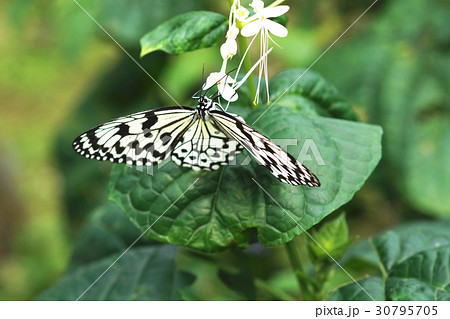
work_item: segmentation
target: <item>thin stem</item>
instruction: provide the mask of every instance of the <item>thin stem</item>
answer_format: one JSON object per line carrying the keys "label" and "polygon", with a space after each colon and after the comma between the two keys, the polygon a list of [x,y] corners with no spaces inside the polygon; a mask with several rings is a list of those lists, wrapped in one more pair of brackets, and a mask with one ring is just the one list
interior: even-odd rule
{"label": "thin stem", "polygon": [[267,7],[274,7],[279,5],[285,1],[286,0],[278,0],[274,2]]}
{"label": "thin stem", "polygon": [[297,300],[292,297],[292,296],[281,290],[273,287],[266,283],[266,282],[259,278],[255,278],[254,281],[256,288],[263,290],[271,295],[276,298],[282,301],[293,301]]}
{"label": "thin stem", "polygon": [[305,301],[310,299],[310,290],[307,283],[305,279],[306,275],[304,272],[304,268],[301,261],[297,248],[294,241],[287,242],[285,245],[290,262],[295,274],[301,293],[301,295]]}
{"label": "thin stem", "polygon": [[[250,75],[247,82],[249,88],[250,96],[255,96],[256,94],[256,89],[255,87],[253,75]],[[245,37],[239,36],[238,39],[239,47],[242,55],[247,49],[247,41]],[[250,61],[249,55],[247,54],[244,58],[244,63],[243,63],[245,71],[245,73],[247,73],[252,69],[252,65]],[[258,107],[254,104],[254,108]]]}

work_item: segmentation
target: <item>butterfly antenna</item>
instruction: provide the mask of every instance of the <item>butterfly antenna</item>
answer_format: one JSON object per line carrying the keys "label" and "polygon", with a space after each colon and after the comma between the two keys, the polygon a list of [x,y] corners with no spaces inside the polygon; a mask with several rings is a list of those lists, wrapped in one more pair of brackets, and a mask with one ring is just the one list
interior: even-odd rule
{"label": "butterfly antenna", "polygon": [[201,83],[203,84],[204,80],[204,76],[205,66],[205,61],[203,64],[202,75],[202,79]]}
{"label": "butterfly antenna", "polygon": [[199,93],[200,93],[200,97],[205,95],[202,94],[203,90],[204,80],[205,66],[205,62],[203,62],[202,75],[201,84],[201,88],[194,94],[193,98],[198,99],[200,98],[195,96],[195,95]]}

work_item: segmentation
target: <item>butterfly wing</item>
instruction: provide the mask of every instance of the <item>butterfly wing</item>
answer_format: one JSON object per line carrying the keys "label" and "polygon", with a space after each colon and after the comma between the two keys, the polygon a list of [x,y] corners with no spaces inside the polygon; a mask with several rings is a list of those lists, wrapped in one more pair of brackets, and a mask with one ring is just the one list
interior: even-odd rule
{"label": "butterfly wing", "polygon": [[222,165],[230,164],[234,160],[236,155],[243,149],[239,143],[222,132],[215,126],[212,121],[205,121],[199,117],[185,133],[175,148],[172,154],[172,160],[179,165],[187,167],[191,167],[195,170],[205,169],[208,170],[216,170]]}
{"label": "butterfly wing", "polygon": [[276,178],[282,182],[293,185],[307,185],[311,187],[320,186],[318,178],[303,165],[279,146],[274,143],[268,138],[245,123],[243,119],[218,110],[215,110],[211,112],[213,122],[223,131],[230,136],[238,141],[258,162],[266,167]]}
{"label": "butterfly wing", "polygon": [[132,165],[153,165],[162,161],[167,158],[185,133],[193,123],[195,119],[195,110],[191,108],[173,106],[175,107],[166,107],[148,111],[133,114],[110,121],[89,130],[82,134],[74,140],[73,145],[74,150],[85,157],[93,159],[118,163],[126,163]]}

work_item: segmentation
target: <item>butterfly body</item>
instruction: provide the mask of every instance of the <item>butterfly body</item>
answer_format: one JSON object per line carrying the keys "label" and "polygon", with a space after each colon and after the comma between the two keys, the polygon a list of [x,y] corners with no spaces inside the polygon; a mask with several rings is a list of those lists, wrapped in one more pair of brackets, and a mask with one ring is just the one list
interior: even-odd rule
{"label": "butterfly body", "polygon": [[145,165],[154,165],[161,162],[170,156],[176,164],[198,170],[217,170],[220,166],[232,163],[235,159],[237,154],[244,148],[260,163],[264,165],[272,174],[282,182],[295,185],[321,186],[316,176],[289,154],[265,136],[252,128],[239,116],[219,110],[213,100],[205,96],[199,96],[197,108],[183,107],[166,107],[137,113],[116,119],[88,130],[75,139],[73,143],[74,150],[83,156],[93,159],[140,166]]}

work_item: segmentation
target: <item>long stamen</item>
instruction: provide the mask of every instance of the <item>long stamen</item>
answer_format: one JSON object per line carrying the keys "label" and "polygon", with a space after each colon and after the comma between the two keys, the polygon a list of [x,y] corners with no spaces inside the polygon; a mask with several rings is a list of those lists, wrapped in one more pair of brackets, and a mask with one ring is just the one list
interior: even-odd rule
{"label": "long stamen", "polygon": [[[266,55],[265,64],[265,80],[266,84],[267,100],[267,104],[271,103],[270,102],[269,90],[268,73],[268,60]],[[265,30],[266,36],[265,48],[266,52],[268,50],[269,42],[267,38],[268,37],[269,37],[267,29]]]}
{"label": "long stamen", "polygon": [[237,72],[235,78],[236,81],[238,76],[238,75],[243,64],[245,58],[249,50],[257,36],[258,35],[255,35],[248,46],[244,54],[238,67]]}

